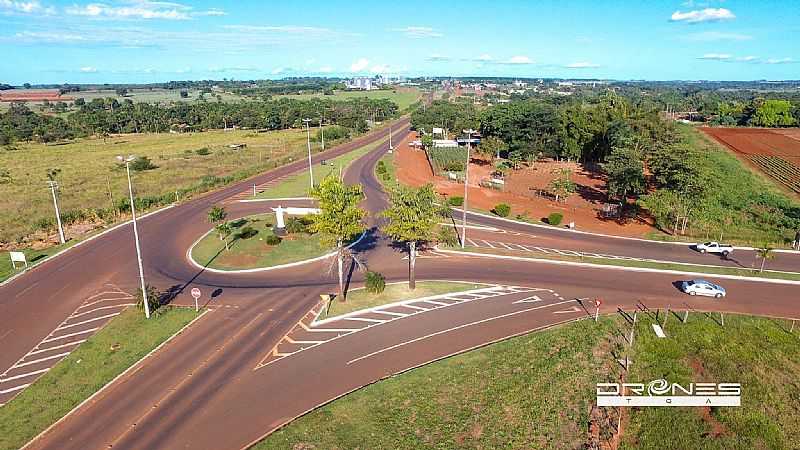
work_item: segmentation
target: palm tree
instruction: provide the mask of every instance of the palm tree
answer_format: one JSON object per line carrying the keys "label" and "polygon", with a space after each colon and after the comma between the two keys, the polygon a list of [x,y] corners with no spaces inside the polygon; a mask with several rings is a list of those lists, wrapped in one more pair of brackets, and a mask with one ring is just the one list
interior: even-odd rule
{"label": "palm tree", "polygon": [[766,244],[762,247],[756,249],[757,255],[762,260],[759,272],[764,272],[765,264],[768,259],[773,259],[775,256],[774,252],[774,248],[770,247]]}

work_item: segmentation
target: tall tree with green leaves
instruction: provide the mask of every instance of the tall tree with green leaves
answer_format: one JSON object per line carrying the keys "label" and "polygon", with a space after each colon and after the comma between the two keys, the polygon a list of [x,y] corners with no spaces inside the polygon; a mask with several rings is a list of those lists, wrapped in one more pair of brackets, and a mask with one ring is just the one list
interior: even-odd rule
{"label": "tall tree with green leaves", "polygon": [[775,257],[774,249],[768,244],[763,244],[761,248],[756,248],[757,257],[761,258],[761,264],[759,272],[763,272],[765,268],[765,264],[767,260],[772,259]]}
{"label": "tall tree with green leaves", "polygon": [[639,194],[645,191],[646,183],[643,169],[642,152],[635,143],[634,145],[625,145],[613,147],[604,164],[603,168],[607,175],[607,188],[609,197],[620,199],[624,204],[629,195],[634,194]]}
{"label": "tall tree with green leaves", "polygon": [[491,158],[500,158],[500,152],[505,151],[509,148],[502,139],[494,136],[490,136],[481,140],[480,144],[477,146],[476,151],[478,154]]}
{"label": "tall tree with green leaves", "polygon": [[383,227],[383,232],[394,240],[406,244],[409,252],[409,286],[411,290],[415,289],[415,275],[416,249],[418,244],[432,240],[441,214],[441,207],[437,204],[437,196],[431,183],[418,188],[399,186],[390,193],[390,207],[381,214],[388,219],[388,223]]}
{"label": "tall tree with green leaves", "polygon": [[333,176],[327,176],[311,192],[312,197],[317,200],[320,213],[311,216],[312,222],[309,229],[320,234],[323,244],[336,245],[336,255],[338,268],[339,290],[339,297],[341,301],[345,301],[344,282],[344,262],[349,253],[343,243],[365,230],[364,218],[366,213],[359,205],[363,197],[362,187],[358,185],[345,185],[341,179]]}
{"label": "tall tree with green leaves", "polygon": [[227,217],[227,211],[222,206],[215,205],[209,210],[208,215],[208,219],[211,224],[214,225],[218,232],[218,236],[221,241],[223,237],[222,231],[218,227],[224,222]]}

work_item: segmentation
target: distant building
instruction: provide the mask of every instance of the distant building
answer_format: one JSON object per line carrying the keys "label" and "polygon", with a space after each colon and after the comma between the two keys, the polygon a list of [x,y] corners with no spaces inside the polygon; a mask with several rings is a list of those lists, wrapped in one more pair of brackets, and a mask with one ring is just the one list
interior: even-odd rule
{"label": "distant building", "polygon": [[378,86],[371,77],[354,77],[346,82],[346,88],[356,90],[369,90],[376,89]]}
{"label": "distant building", "polygon": [[527,87],[528,83],[519,80],[515,80],[513,83],[514,86],[519,88],[523,88],[523,89]]}

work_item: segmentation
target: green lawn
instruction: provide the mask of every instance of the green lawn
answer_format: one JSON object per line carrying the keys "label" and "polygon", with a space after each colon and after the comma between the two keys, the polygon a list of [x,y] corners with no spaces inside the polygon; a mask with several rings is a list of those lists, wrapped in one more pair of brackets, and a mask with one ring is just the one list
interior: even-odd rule
{"label": "green lawn", "polygon": [[[40,250],[33,250],[27,249],[23,251],[30,267],[41,262],[48,257],[64,249],[76,244],[80,240],[72,240],[63,245],[59,245]],[[10,262],[10,254],[7,252],[0,252],[0,282],[1,282],[14,275],[21,272],[25,269],[24,264],[16,263],[16,270]]]}
{"label": "green lawn", "polygon": [[[310,176],[306,166],[306,169],[296,174],[288,176],[275,185],[258,194],[255,198],[262,199],[305,197],[309,195],[310,187]],[[315,184],[327,176],[333,174],[337,175],[345,170],[352,162],[361,157],[385,143],[388,138],[388,133],[386,139],[359,148],[355,150],[335,158],[326,161],[326,165],[316,164],[312,166],[313,173]]]}
{"label": "green lawn", "polygon": [[0,409],[0,450],[11,450],[19,448],[156,347],[198,315],[192,309],[165,307],[165,312],[153,315],[148,321],[139,310],[132,308],[125,311],[30,386]]}
{"label": "green lawn", "polygon": [[[275,221],[275,215],[271,213],[248,217],[231,222],[235,225],[233,236],[229,240],[229,250],[225,250],[225,246],[215,231],[209,232],[193,249],[191,255],[196,262],[214,269],[231,270],[262,268],[305,260],[323,255],[333,250],[322,246],[319,235],[302,233],[284,235],[280,244],[272,246],[265,243],[263,239],[274,234],[271,228]],[[249,237],[236,237],[245,227],[251,227],[256,233]]]}
{"label": "green lawn", "polygon": [[[479,449],[584,448],[589,434],[589,411],[595,400],[595,383],[618,379],[620,368],[611,355],[623,349],[617,330],[628,326],[619,316],[603,317],[598,324],[586,320],[519,337],[424,366],[368,386],[301,417],[256,445],[254,449]],[[665,378],[672,382],[740,382],[743,387],[741,408],[716,408],[710,411],[710,419],[703,419],[701,408],[632,408],[621,448],[664,449],[767,449],[800,448],[800,400],[797,375],[800,364],[798,337],[779,328],[787,324],[761,318],[727,315],[724,328],[701,313],[692,313],[684,326],[673,316],[665,327],[668,339],[657,339],[643,313],[637,329],[628,381]],[[724,434],[715,437],[710,421],[720,423]],[[603,428],[600,435],[606,441],[611,435],[611,427]]]}
{"label": "green lawn", "polygon": [[[388,153],[381,157],[375,169],[375,174],[376,178],[387,191],[392,188],[397,186],[398,184],[396,173],[397,169],[394,161],[396,153]],[[385,167],[384,171],[380,170],[380,166]],[[384,164],[380,164],[381,160]]]}
{"label": "green lawn", "polygon": [[337,100],[345,100],[351,98],[389,99],[398,105],[399,110],[402,111],[412,104],[420,99],[421,93],[418,89],[398,87],[398,88],[391,90],[355,91],[335,91],[334,95],[325,95],[321,93],[309,94],[295,94],[275,96],[276,99],[282,97],[306,100],[314,98]]}
{"label": "green lawn", "polygon": [[384,291],[379,294],[370,293],[363,288],[354,289],[348,292],[346,301],[342,302],[335,299],[331,302],[330,307],[319,318],[331,317],[354,311],[399,301],[407,300],[435,295],[457,292],[488,287],[484,284],[462,282],[440,281],[417,281],[415,290],[409,290],[407,282],[387,284]]}

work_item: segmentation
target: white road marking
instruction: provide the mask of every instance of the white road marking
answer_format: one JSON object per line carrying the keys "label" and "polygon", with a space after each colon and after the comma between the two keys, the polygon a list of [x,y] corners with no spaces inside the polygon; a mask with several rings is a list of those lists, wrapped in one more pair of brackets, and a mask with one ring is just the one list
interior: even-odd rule
{"label": "white road marking", "polygon": [[493,246],[490,242],[485,240],[480,240],[484,243],[490,247],[490,248],[494,249],[497,248]]}
{"label": "white road marking", "polygon": [[555,306],[566,303],[573,302],[573,300],[551,304],[534,307],[484,319],[453,327],[443,330],[425,335],[411,340],[402,342],[362,356],[349,361],[348,361],[347,365],[357,362],[400,347],[427,339],[453,331],[499,319],[504,318],[539,309]]}
{"label": "white road marking", "polygon": [[[31,385],[28,383],[4,390],[0,390],[0,394],[4,394],[16,391],[21,390]],[[0,404],[0,406],[4,405],[5,404]]]}
{"label": "white road marking", "polygon": [[45,343],[54,341],[70,337],[88,333],[98,330],[101,327],[96,327],[89,329],[85,330],[64,335],[59,336],[52,338],[44,340],[40,343]]}
{"label": "white road marking", "polygon": [[86,341],[87,340],[83,339],[81,340],[75,341],[55,346],[34,351],[28,353],[28,356],[41,353],[47,352],[61,348],[63,348],[75,345],[82,343]]}
{"label": "white road marking", "polygon": [[569,309],[566,310],[554,311],[553,314],[563,314],[579,312],[582,310],[576,306],[574,306]]}
{"label": "white road marking", "polygon": [[49,370],[49,368],[44,368],[46,369],[42,369],[18,375],[13,376],[6,378],[0,379],[0,383],[3,383],[17,379],[24,378],[34,375],[43,373]]}
{"label": "white road marking", "polygon": [[85,320],[80,322],[68,324],[69,325],[64,325],[56,329],[55,331],[59,331],[61,330],[70,328],[88,323],[108,318],[113,317],[120,314],[118,311],[117,313],[113,313],[95,318]]}
{"label": "white road marking", "polygon": [[373,319],[357,317],[349,317],[343,320],[350,320],[361,321],[377,323],[382,323],[386,321],[384,318],[384,320],[378,319]]}
{"label": "white road marking", "polygon": [[27,366],[39,363],[45,361],[49,360],[63,357],[69,354],[71,352],[62,352],[62,353],[46,357],[31,361],[27,361],[23,363],[17,364],[14,369],[21,367]]}
{"label": "white road marking", "polygon": [[75,318],[89,314],[90,314],[94,312],[106,309],[120,308],[121,307],[130,306],[134,305],[131,303],[127,303],[129,304],[121,304],[108,306],[100,307],[84,312],[77,314],[72,315],[71,318]]}
{"label": "white road marking", "polygon": [[542,301],[542,300],[539,296],[535,295],[532,295],[534,296],[527,297],[523,299],[513,302],[513,304],[528,303],[533,303]]}

